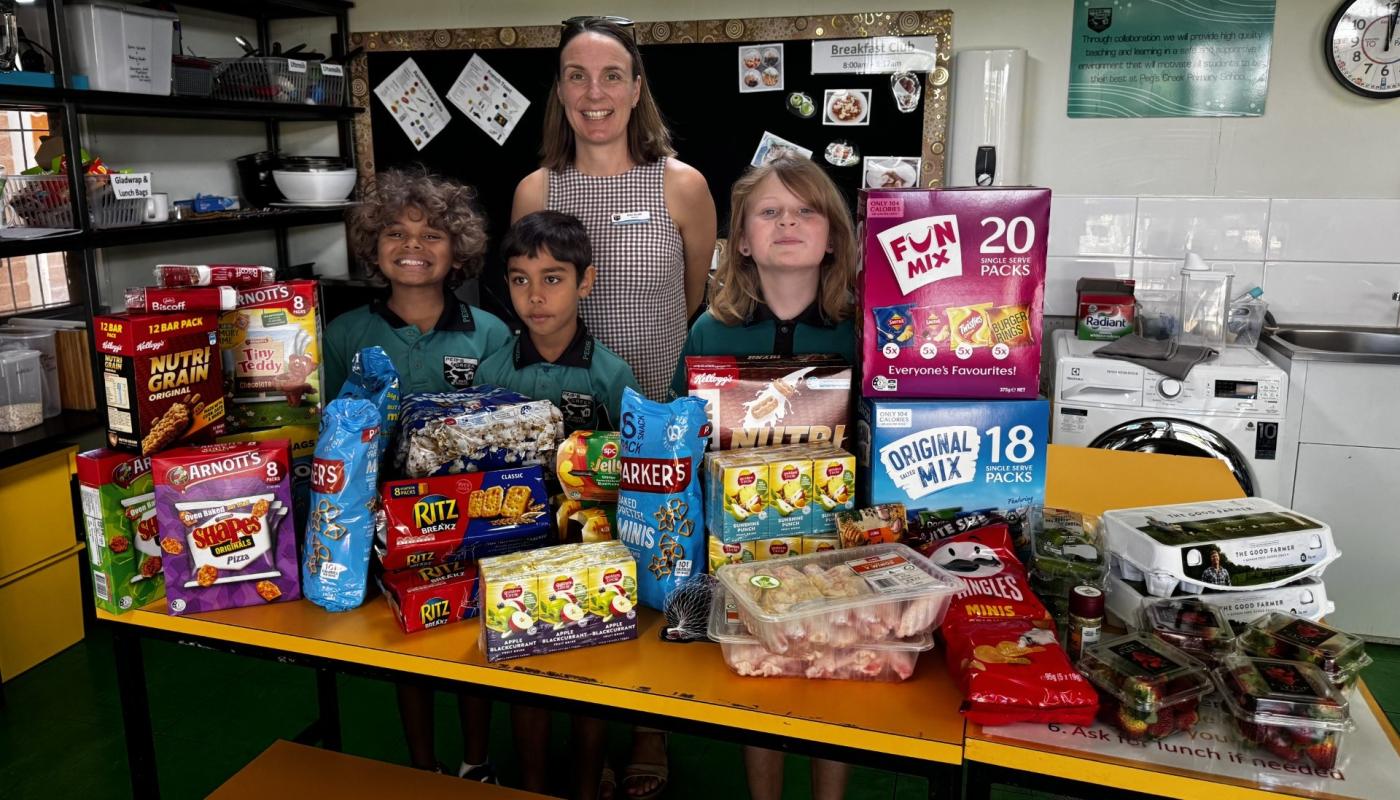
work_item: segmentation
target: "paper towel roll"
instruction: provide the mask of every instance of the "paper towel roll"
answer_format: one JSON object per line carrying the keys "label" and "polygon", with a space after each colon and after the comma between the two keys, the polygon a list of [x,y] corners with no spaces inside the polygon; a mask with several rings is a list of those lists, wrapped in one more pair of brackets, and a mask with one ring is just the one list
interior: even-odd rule
{"label": "paper towel roll", "polygon": [[1028,53],[1023,49],[998,49],[994,50],[963,50],[956,53],[952,99],[949,186],[989,185],[1019,185],[1023,184],[1022,159],[1023,112]]}

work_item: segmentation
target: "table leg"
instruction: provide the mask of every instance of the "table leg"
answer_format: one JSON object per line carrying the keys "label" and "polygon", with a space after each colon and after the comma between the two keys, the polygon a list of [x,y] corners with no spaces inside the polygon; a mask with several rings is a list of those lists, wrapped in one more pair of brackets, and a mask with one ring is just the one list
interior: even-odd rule
{"label": "table leg", "polygon": [[316,672],[319,723],[322,747],[335,751],[341,751],[341,730],[338,700],[337,675],[333,670],[318,668]]}
{"label": "table leg", "polygon": [[155,799],[159,797],[159,785],[142,651],[141,638],[121,631],[114,631],[113,639],[119,695],[122,709],[131,785],[134,797]]}
{"label": "table leg", "polygon": [[959,766],[939,764],[934,766],[928,776],[928,797],[932,800],[955,800],[962,797],[963,768]]}

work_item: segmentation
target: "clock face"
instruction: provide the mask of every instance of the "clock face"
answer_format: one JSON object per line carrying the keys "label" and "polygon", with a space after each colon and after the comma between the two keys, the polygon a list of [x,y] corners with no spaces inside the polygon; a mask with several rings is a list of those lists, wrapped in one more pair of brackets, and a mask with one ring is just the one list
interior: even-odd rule
{"label": "clock face", "polygon": [[1334,77],[1351,91],[1373,98],[1400,98],[1400,0],[1355,0],[1343,3],[1334,16],[1328,28],[1328,37],[1324,44],[1329,67]]}

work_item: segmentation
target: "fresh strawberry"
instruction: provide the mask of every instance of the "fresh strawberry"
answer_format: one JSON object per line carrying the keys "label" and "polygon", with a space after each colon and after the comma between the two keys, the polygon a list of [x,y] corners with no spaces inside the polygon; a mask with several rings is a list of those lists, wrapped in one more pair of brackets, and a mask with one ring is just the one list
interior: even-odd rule
{"label": "fresh strawberry", "polygon": [[1196,725],[1199,719],[1199,715],[1194,709],[1180,714],[1176,719],[1176,725],[1179,730],[1186,731],[1192,730]]}
{"label": "fresh strawberry", "polygon": [[1125,709],[1120,709],[1116,718],[1116,722],[1119,728],[1130,738],[1134,739],[1142,737],[1148,731],[1148,723],[1144,720],[1137,717],[1132,714]]}
{"label": "fresh strawberry", "polygon": [[1307,747],[1305,751],[1308,757],[1317,768],[1324,770],[1331,770],[1335,766],[1337,758],[1337,743],[1335,738],[1329,737],[1323,741]]}
{"label": "fresh strawberry", "polygon": [[1271,739],[1265,743],[1265,747],[1270,753],[1287,762],[1292,763],[1301,760],[1302,756],[1302,752],[1290,744]]}
{"label": "fresh strawberry", "polygon": [[1147,736],[1153,739],[1162,739],[1176,731],[1173,718],[1160,718],[1157,722],[1149,726],[1146,732]]}

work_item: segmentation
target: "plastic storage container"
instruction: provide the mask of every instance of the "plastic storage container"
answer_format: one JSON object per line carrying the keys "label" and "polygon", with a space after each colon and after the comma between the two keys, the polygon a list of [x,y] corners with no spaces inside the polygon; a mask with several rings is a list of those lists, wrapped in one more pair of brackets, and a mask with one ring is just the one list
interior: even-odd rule
{"label": "plastic storage container", "polygon": [[1142,628],[1158,639],[1183,651],[1211,667],[1234,649],[1236,636],[1229,619],[1220,609],[1196,597],[1159,599],[1149,602],[1142,609]]}
{"label": "plastic storage container", "polygon": [[0,329],[0,351],[9,350],[36,350],[40,352],[44,379],[43,396],[43,417],[48,418],[60,415],[62,411],[58,357],[55,332],[51,330],[8,328]]}
{"label": "plastic storage container", "polygon": [[913,674],[919,654],[932,648],[934,643],[931,631],[909,639],[846,647],[830,645],[814,648],[803,654],[776,654],[769,651],[758,638],[748,633],[739,617],[738,606],[721,586],[717,586],[711,603],[708,630],[709,637],[720,644],[725,663],[738,675],[757,677],[803,677],[811,679],[827,679],[895,682],[906,680]]}
{"label": "plastic storage container", "polygon": [[1261,334],[1268,308],[1266,301],[1251,298],[1233,303],[1230,307],[1227,323],[1226,345],[1235,347],[1256,348]]}
{"label": "plastic storage container", "polygon": [[[1309,619],[1318,620],[1335,611],[1335,605],[1328,599],[1325,583],[1319,579],[1308,578],[1281,587],[1237,592],[1207,592],[1193,596],[1221,610],[1237,631],[1260,616],[1274,609],[1285,609]],[[1141,625],[1142,611],[1146,604],[1155,600],[1148,593],[1145,584],[1139,581],[1129,581],[1111,573],[1108,579],[1107,606],[1109,613],[1130,630],[1137,630]]]}
{"label": "plastic storage container", "polygon": [[1283,612],[1272,612],[1257,619],[1247,627],[1240,637],[1241,650],[1250,655],[1308,662],[1320,668],[1332,683],[1345,693],[1354,687],[1362,669],[1374,660],[1365,651],[1365,642],[1360,638],[1321,623]]}
{"label": "plastic storage container", "polygon": [[1053,508],[1041,508],[1033,511],[1030,519],[1032,550],[1029,566],[1029,578],[1032,588],[1059,623],[1063,624],[1068,613],[1068,598],[1071,590],[1080,584],[1105,589],[1108,570],[1108,556],[1097,516]]}
{"label": "plastic storage container", "polygon": [[1347,700],[1320,669],[1306,662],[1255,658],[1233,653],[1212,672],[1212,677],[1232,718],[1243,744],[1251,744],[1290,764],[1309,762],[1319,770],[1331,770],[1336,767],[1345,735],[1354,728]]}
{"label": "plastic storage container", "polygon": [[17,432],[43,424],[43,372],[40,352],[36,350],[10,350],[0,352],[0,432]]}
{"label": "plastic storage container", "polygon": [[[6,178],[4,188],[5,224],[14,227],[75,228],[67,175],[18,175]],[[112,190],[108,176],[102,175],[85,176],[90,214],[95,228],[125,227],[141,224],[146,202],[145,198],[119,199]]]}
{"label": "plastic storage container", "polygon": [[173,49],[173,27],[179,16],[174,13],[101,0],[68,6],[65,12],[69,38],[76,66],[74,71],[88,75],[90,89],[160,95],[171,95],[171,76]]}
{"label": "plastic storage container", "polygon": [[1188,252],[1182,272],[1179,344],[1205,347],[1221,350],[1226,344],[1226,319],[1231,296],[1230,292],[1232,276],[1228,273],[1212,270],[1196,253]]}
{"label": "plastic storage container", "polygon": [[1078,665],[1079,670],[1094,684],[1100,695],[1100,719],[1116,727],[1127,738],[1136,741],[1161,739],[1178,732],[1192,730],[1199,720],[1198,708],[1201,698],[1214,690],[1209,673],[1198,663],[1180,651],[1144,633],[1134,633],[1087,648]]}
{"label": "plastic storage container", "polygon": [[776,561],[725,565],[715,574],[736,603],[742,623],[773,654],[794,654],[916,637],[940,625],[953,596],[964,587],[962,580],[947,574],[917,552],[899,543],[800,555]]}
{"label": "plastic storage container", "polygon": [[219,64],[218,60],[179,55],[174,55],[172,65],[172,94],[182,96],[207,97],[212,95],[214,69]]}
{"label": "plastic storage container", "polygon": [[308,83],[305,102],[321,105],[345,105],[345,69],[343,65],[311,60],[308,64]]}
{"label": "plastic storage container", "polygon": [[215,67],[213,97],[221,99],[260,102],[287,103],[305,103],[308,83],[308,67],[305,61],[276,57],[246,57],[241,59],[223,61]]}

